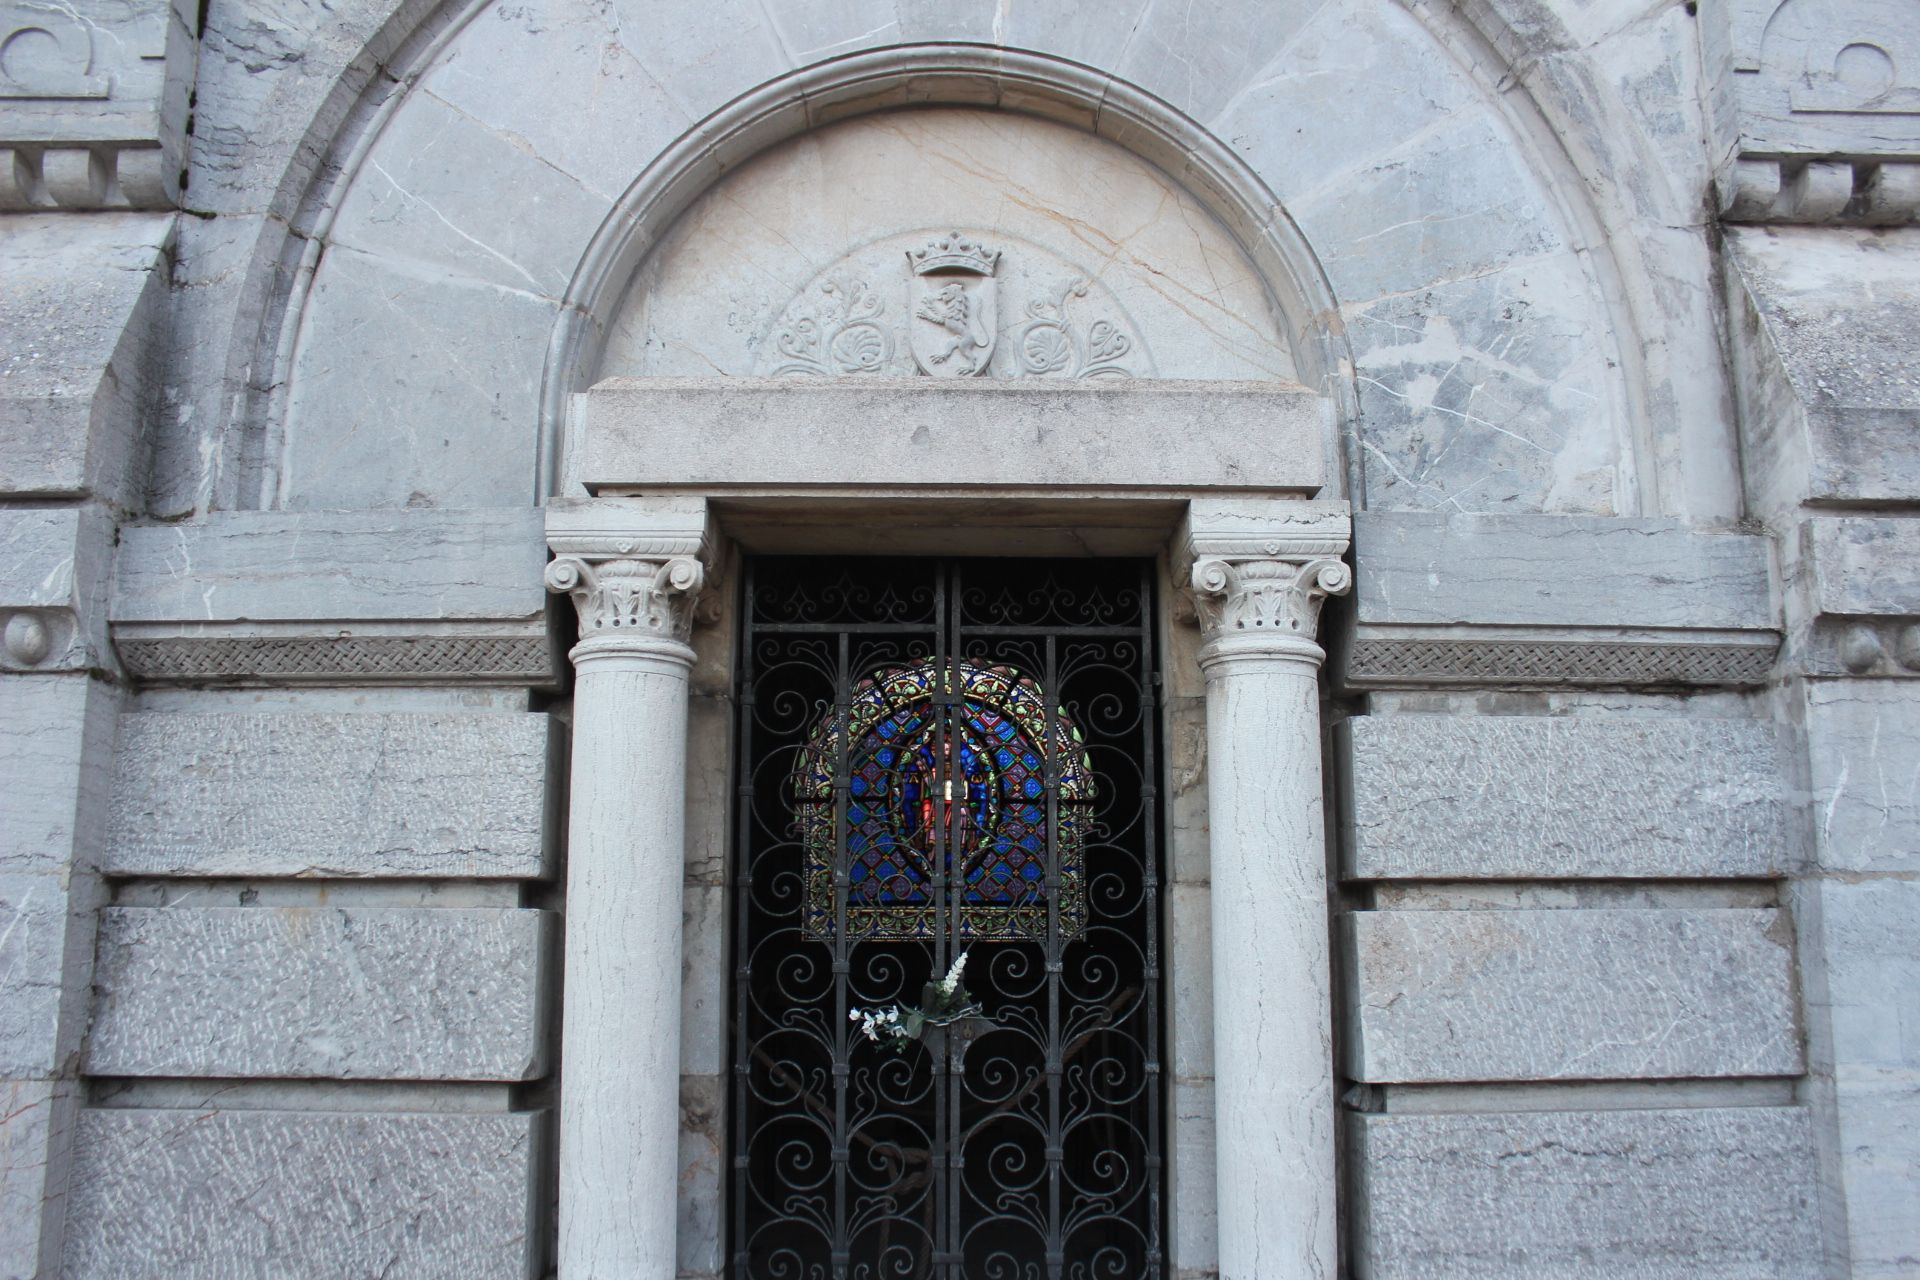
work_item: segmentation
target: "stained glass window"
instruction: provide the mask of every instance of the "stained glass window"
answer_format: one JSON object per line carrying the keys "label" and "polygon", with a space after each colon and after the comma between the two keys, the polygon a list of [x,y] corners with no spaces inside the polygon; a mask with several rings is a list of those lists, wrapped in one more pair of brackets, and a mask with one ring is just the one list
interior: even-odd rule
{"label": "stained glass window", "polygon": [[[1047,699],[1036,682],[1013,667],[930,663],[875,671],[854,688],[844,733],[837,708],[823,718],[799,753],[793,774],[796,826],[804,847],[806,883],[803,928],[809,938],[832,938],[834,931],[835,779],[847,780],[844,819],[848,936],[873,939],[933,937],[937,927],[932,871],[943,850],[951,880],[965,886],[960,905],[960,935],[969,938],[1046,938],[1050,860],[1057,867],[1057,919],[1062,938],[1078,937],[1085,925],[1084,841],[1095,791],[1089,760],[1079,733],[1061,710],[1047,713]],[[1058,781],[1054,805],[1047,799],[1048,742]],[[940,697],[943,679],[957,684],[953,697]]]}

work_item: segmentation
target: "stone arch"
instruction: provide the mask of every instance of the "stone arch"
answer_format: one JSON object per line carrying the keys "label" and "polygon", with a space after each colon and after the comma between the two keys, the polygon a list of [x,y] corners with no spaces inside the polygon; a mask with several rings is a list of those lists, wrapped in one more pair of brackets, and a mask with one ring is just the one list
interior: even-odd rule
{"label": "stone arch", "polygon": [[[1361,504],[1476,510],[1631,511],[1675,506],[1640,485],[1662,448],[1648,438],[1649,404],[1672,397],[1649,387],[1632,354],[1664,340],[1661,317],[1623,306],[1612,252],[1621,219],[1601,217],[1566,155],[1540,157],[1543,118],[1529,93],[1465,67],[1461,43],[1498,44],[1454,16],[1454,35],[1434,35],[1435,18],[1376,0],[1303,0],[1277,19],[1280,35],[1245,51],[1223,97],[1209,78],[1129,80],[1134,36],[1115,49],[1079,46],[1095,36],[1044,32],[973,32],[961,15],[948,35],[995,35],[1007,43],[896,43],[906,30],[881,30],[810,46],[793,31],[759,31],[777,50],[720,70],[697,48],[766,25],[724,7],[650,56],[683,78],[634,73],[647,143],[624,150],[641,177],[597,196],[596,217],[543,223],[549,272],[565,281],[489,280],[462,253],[512,261],[521,249],[492,244],[489,226],[461,225],[420,192],[415,239],[377,238],[370,251],[536,296],[553,323],[502,324],[487,341],[524,345],[543,330],[540,367],[496,398],[523,433],[539,422],[544,441],[591,342],[600,297],[644,252],[662,218],[731,167],[793,132],[859,113],[937,102],[982,104],[1070,121],[1157,162],[1208,204],[1260,260],[1284,313],[1301,334],[1302,373],[1328,381],[1355,433],[1350,487]],[[353,110],[302,204],[303,239],[272,273],[283,319],[270,307],[249,357],[261,395],[240,432],[267,467],[288,450],[279,425],[298,422],[302,351],[327,351],[327,255],[368,250],[339,226],[380,178],[383,150],[421,149],[423,102],[446,114],[448,66],[466,58],[469,80],[513,40],[479,24],[505,18],[473,0],[435,10],[406,45],[417,59]],[[409,500],[462,504],[538,500],[549,484],[551,447],[529,443],[528,480],[519,490],[305,494],[284,476],[262,493],[264,505],[394,505]],[[1350,57],[1364,60],[1359,92],[1395,85],[1399,96],[1354,113],[1355,91],[1333,94],[1305,132],[1295,82],[1325,68],[1335,36]],[[1330,236],[1355,206],[1406,209],[1423,171],[1465,158],[1479,164],[1432,213]],[[501,144],[533,164],[542,184],[579,183],[575,168],[611,159],[591,180],[608,187],[620,156],[555,155],[552,143],[523,135]],[[1275,154],[1278,137],[1300,156],[1387,159],[1339,171],[1348,190],[1313,190]],[[1444,470],[1478,449],[1484,475],[1521,477],[1477,494],[1472,473]],[[526,191],[510,173],[475,172],[467,181],[505,193]],[[548,39],[528,74],[558,84],[550,58],[568,41]],[[1370,135],[1340,137],[1328,119],[1362,120]],[[1494,248],[1488,260],[1448,255],[1470,240]],[[1171,48],[1146,14],[1136,38]],[[592,111],[568,117],[575,136],[594,133]],[[1534,363],[1507,366],[1498,354],[1520,347]],[[760,62],[806,64],[758,79]],[[429,329],[418,343],[455,351]],[[1497,200],[1474,208],[1477,181]],[[1516,113],[1534,121],[1520,138],[1510,120]],[[1408,140],[1404,154],[1391,156],[1393,131]],[[415,381],[454,376],[422,366]]]}

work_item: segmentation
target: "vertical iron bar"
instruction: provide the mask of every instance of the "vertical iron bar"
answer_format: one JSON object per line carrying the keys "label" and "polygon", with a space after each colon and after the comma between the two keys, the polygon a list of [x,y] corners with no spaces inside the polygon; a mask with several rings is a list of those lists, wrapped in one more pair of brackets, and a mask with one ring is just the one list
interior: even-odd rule
{"label": "vertical iron bar", "polygon": [[1144,979],[1147,1126],[1146,1130],[1149,1209],[1147,1266],[1150,1277],[1163,1275],[1161,1092],[1164,1086],[1160,1032],[1160,884],[1158,860],[1158,796],[1160,776],[1156,749],[1161,701],[1161,681],[1154,650],[1154,566],[1145,563],[1140,570],[1140,660],[1141,716],[1143,868],[1142,873],[1146,968]]}
{"label": "vertical iron bar", "polygon": [[849,942],[848,938],[850,861],[846,825],[850,781],[851,685],[848,630],[838,634],[835,673],[835,761],[833,771],[835,852],[832,866],[834,898],[833,966],[834,1012],[832,1018],[834,1104],[835,1108],[831,1150],[834,1174],[833,1238],[831,1263],[834,1280],[846,1280],[850,1258],[847,1203],[847,1169],[849,1146],[847,1106],[851,1045],[848,1009]]}
{"label": "vertical iron bar", "polygon": [[746,949],[751,905],[754,781],[752,754],[754,703],[753,663],[754,565],[750,559],[744,566],[738,656],[736,771],[736,820],[732,875],[735,914],[734,1051],[733,1114],[730,1122],[733,1171],[733,1275],[739,1278],[747,1277],[749,1263],[747,1224],[749,1158],[747,1145],[750,1056],[749,1006],[750,952]]}
{"label": "vertical iron bar", "polygon": [[[1057,636],[1046,636],[1042,713],[1044,784],[1047,808],[1047,834],[1045,880],[1047,887],[1047,922],[1044,951],[1048,1009],[1046,1057],[1048,1123],[1046,1149],[1049,1206],[1045,1264],[1049,1280],[1060,1279],[1064,1261],[1064,1243],[1061,1195],[1063,1145],[1060,1106],[1062,1059],[1060,998],[1064,947],[1059,920],[1060,872],[1060,794],[1063,770],[1059,757],[1060,715],[1064,697],[1059,685]],[[1082,882],[1091,906],[1090,885],[1083,865]]]}
{"label": "vertical iron bar", "polygon": [[[934,1216],[931,1276],[958,1278],[946,1257],[951,1253],[956,1226],[952,1202],[952,1179],[949,1175],[953,1143],[958,1142],[958,1129],[950,1124],[949,1105],[953,1091],[946,1031],[935,1032],[942,1052],[936,1057],[930,1045],[928,1066],[932,1079],[935,1142],[930,1171],[932,1182],[926,1193]],[[936,633],[932,668],[934,685],[928,705],[934,728],[934,764],[928,787],[952,786],[947,761],[950,746],[952,632],[957,611],[948,563],[935,562]],[[950,897],[950,843],[943,794],[929,794],[929,813],[942,815],[937,823],[929,819],[929,871],[933,893],[931,924],[933,954],[929,977],[942,974],[950,963],[946,914]]]}

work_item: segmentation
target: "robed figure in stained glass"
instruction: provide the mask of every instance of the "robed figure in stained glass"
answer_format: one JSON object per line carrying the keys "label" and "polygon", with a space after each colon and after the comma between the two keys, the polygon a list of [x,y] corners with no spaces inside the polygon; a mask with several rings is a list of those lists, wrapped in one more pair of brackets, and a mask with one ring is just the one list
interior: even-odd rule
{"label": "robed figure in stained glass", "polygon": [[[834,936],[834,866],[844,856],[848,875],[846,920],[850,938],[887,939],[930,938],[939,930],[931,881],[939,858],[945,856],[950,886],[961,887],[960,937],[988,939],[1045,939],[1049,896],[1054,894],[1061,939],[1079,937],[1086,923],[1084,846],[1095,791],[1085,746],[1062,710],[1051,710],[1039,684],[1013,667],[930,663],[877,670],[856,685],[844,720],[837,707],[824,716],[798,754],[792,777],[796,825],[804,846],[807,883],[802,927],[809,938]],[[835,779],[846,780],[845,810],[836,823]],[[1058,781],[1049,798],[1048,776]]]}

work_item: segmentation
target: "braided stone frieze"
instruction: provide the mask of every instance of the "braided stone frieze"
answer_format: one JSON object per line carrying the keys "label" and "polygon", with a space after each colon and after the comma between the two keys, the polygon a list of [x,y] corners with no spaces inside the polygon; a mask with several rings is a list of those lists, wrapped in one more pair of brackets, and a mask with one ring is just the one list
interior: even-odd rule
{"label": "braided stone frieze", "polygon": [[544,633],[514,636],[363,636],[172,637],[117,640],[116,647],[126,668],[137,679],[153,683],[214,682],[399,681],[543,684],[554,680],[550,643]]}
{"label": "braided stone frieze", "polygon": [[1342,676],[1346,684],[1357,687],[1432,684],[1567,684],[1600,686],[1685,685],[1748,687],[1765,683],[1778,649],[1777,639],[1757,642],[1707,643],[1615,641],[1555,639],[1361,637],[1353,640]]}

